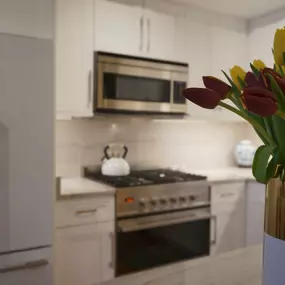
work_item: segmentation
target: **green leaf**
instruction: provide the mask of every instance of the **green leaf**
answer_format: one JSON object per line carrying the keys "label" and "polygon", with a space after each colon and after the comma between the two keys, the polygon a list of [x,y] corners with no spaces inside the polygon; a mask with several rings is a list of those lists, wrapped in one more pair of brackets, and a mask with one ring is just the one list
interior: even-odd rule
{"label": "green leaf", "polygon": [[256,77],[257,78],[259,78],[260,72],[251,62],[250,65],[252,71]]}
{"label": "green leaf", "polygon": [[270,157],[276,147],[277,146],[267,146],[263,145],[258,148],[255,154],[252,170],[254,176],[258,182],[266,184],[268,182],[268,178],[266,174],[269,160]]}
{"label": "green leaf", "polygon": [[278,167],[280,156],[279,150],[276,148],[273,152],[273,154],[272,158],[268,164],[266,171],[266,181],[268,181],[272,178],[274,178],[278,177]]}
{"label": "green leaf", "polygon": [[276,144],[277,145],[278,143],[276,135],[274,129],[272,118],[272,116],[268,116],[270,117],[264,117],[263,119],[266,130],[268,134],[269,134]]}
{"label": "green leaf", "polygon": [[285,162],[285,120],[276,115],[275,115],[272,117],[274,129],[277,140],[278,145],[280,148],[280,152],[281,158],[280,158],[283,165]]}
{"label": "green leaf", "polygon": [[283,77],[285,76],[284,72],[281,66],[282,65],[278,65],[279,74]]}
{"label": "green leaf", "polygon": [[238,76],[238,80],[242,89],[243,89],[247,86],[245,86],[245,82],[239,77],[241,76]]}
{"label": "green leaf", "polygon": [[279,86],[276,82],[272,75],[270,74],[266,74],[266,75],[270,80],[271,88],[273,92],[276,96],[277,101],[283,111],[285,110],[285,96]]}
{"label": "green leaf", "polygon": [[232,87],[232,91],[233,89],[234,94],[239,96],[240,95],[240,91],[239,89],[229,76],[228,77],[227,73],[222,70],[223,73],[231,85]]}

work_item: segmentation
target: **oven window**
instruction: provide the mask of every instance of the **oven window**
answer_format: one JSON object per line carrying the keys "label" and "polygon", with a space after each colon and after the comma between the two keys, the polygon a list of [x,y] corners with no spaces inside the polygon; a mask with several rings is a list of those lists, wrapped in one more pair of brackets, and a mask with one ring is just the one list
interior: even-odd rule
{"label": "oven window", "polygon": [[170,81],[166,80],[156,79],[143,77],[120,75],[121,74],[104,73],[104,98],[108,99],[125,100],[139,101],[154,102],[170,102]]}
{"label": "oven window", "polygon": [[185,99],[183,95],[182,97],[182,92],[186,87],[186,82],[178,81],[174,81],[174,103],[179,104],[184,104],[186,100]]}
{"label": "oven window", "polygon": [[171,263],[194,258],[209,255],[210,245],[210,224],[209,219],[196,221],[154,228],[124,233],[120,232],[117,233],[117,265],[116,272],[117,276],[135,272]]}

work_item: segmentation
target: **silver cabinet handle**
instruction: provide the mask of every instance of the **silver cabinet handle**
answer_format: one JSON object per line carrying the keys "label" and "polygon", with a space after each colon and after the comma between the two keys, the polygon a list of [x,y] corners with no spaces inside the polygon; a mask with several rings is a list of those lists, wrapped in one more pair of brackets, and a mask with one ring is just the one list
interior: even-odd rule
{"label": "silver cabinet handle", "polygon": [[76,215],[78,216],[81,215],[85,215],[89,214],[92,215],[96,213],[97,211],[97,209],[89,209],[85,210],[80,210],[76,211]]}
{"label": "silver cabinet handle", "polygon": [[91,69],[88,73],[88,95],[87,108],[90,108],[92,103],[93,89],[93,73]]}
{"label": "silver cabinet handle", "polygon": [[214,240],[211,240],[211,245],[213,245],[217,244],[217,216],[212,216],[211,218],[214,222],[215,226],[214,224]]}
{"label": "silver cabinet handle", "polygon": [[150,18],[148,18],[147,21],[147,37],[148,35],[147,42],[147,52],[149,52],[151,47],[151,25]]}
{"label": "silver cabinet handle", "polygon": [[144,21],[143,16],[141,16],[140,21],[140,41],[139,50],[142,51],[143,51],[143,47],[144,37],[143,31]]}
{"label": "silver cabinet handle", "polygon": [[28,262],[21,264],[8,267],[4,268],[0,268],[0,273],[7,273],[15,271],[25,270],[30,269],[30,270],[35,269],[39,267],[41,267],[49,264],[48,260],[46,259],[41,259],[39,260]]}
{"label": "silver cabinet handle", "polygon": [[109,235],[111,246],[111,261],[109,263],[109,267],[112,269],[114,269],[115,265],[114,266],[115,253],[114,234],[113,232],[110,232]]}

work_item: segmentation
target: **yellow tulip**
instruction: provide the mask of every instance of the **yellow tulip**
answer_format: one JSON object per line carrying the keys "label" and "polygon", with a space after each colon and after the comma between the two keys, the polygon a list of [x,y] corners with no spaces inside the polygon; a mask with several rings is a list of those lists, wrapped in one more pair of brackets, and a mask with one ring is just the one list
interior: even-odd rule
{"label": "yellow tulip", "polygon": [[263,61],[259,60],[255,60],[253,61],[253,65],[256,69],[260,70],[263,70],[266,66]]}
{"label": "yellow tulip", "polygon": [[246,74],[246,72],[239,66],[235,65],[234,67],[230,69],[230,74],[233,81],[239,89],[243,89],[242,88],[238,79],[238,77],[242,80],[244,81]]}
{"label": "yellow tulip", "polygon": [[275,63],[279,65],[283,65],[285,64],[283,60],[283,54],[285,51],[285,27],[281,28],[283,29],[277,29],[275,33],[273,47],[273,51]]}

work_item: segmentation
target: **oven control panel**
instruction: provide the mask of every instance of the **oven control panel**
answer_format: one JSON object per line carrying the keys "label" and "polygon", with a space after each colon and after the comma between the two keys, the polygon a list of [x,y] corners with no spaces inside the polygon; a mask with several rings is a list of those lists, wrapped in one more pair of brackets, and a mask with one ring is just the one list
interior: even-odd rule
{"label": "oven control panel", "polygon": [[152,187],[142,187],[141,191],[138,186],[138,189],[131,191],[124,189],[117,191],[116,196],[116,211],[118,217],[128,216],[140,214],[148,214],[148,213],[187,208],[193,208],[203,206],[210,206],[210,190],[208,185],[203,184],[196,187],[193,187],[172,189]]}

